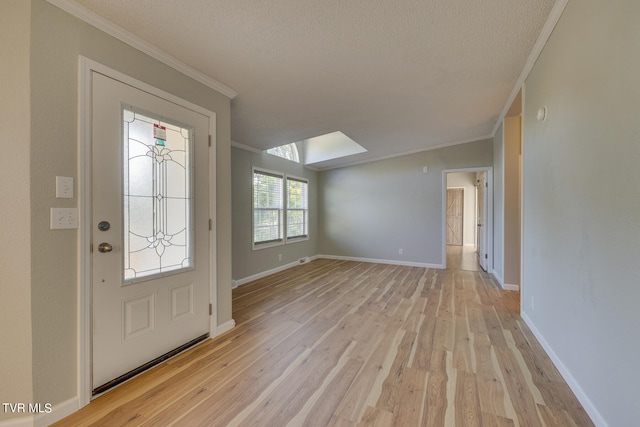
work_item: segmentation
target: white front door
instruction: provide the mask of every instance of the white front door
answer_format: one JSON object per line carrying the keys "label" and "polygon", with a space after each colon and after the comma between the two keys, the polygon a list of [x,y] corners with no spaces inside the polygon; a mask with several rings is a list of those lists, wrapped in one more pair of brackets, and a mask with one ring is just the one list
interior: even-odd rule
{"label": "white front door", "polygon": [[209,117],[93,71],[92,76],[92,218],[91,228],[92,250],[92,387],[95,393],[115,380],[191,341],[209,334],[210,269],[209,224]]}

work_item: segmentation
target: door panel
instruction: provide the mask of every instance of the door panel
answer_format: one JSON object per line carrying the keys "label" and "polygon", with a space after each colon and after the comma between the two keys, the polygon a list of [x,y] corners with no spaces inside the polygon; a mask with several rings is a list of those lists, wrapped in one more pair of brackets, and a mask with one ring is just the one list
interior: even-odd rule
{"label": "door panel", "polygon": [[464,199],[464,189],[458,188],[447,189],[447,230],[446,241],[448,245],[454,245],[461,246],[463,243],[463,212],[464,207],[463,203]]}
{"label": "door panel", "polygon": [[94,389],[188,342],[209,332],[209,308],[210,294],[209,271],[209,170],[208,139],[209,117],[94,72],[92,76],[92,326],[92,385]]}

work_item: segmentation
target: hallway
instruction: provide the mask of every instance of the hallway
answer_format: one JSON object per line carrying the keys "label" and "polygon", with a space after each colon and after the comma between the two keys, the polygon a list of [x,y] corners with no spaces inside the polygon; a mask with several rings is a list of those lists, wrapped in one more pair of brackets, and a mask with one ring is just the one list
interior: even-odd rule
{"label": "hallway", "polygon": [[479,265],[476,251],[474,247],[469,246],[447,245],[446,248],[446,263],[447,269],[471,271],[481,271],[480,265]]}

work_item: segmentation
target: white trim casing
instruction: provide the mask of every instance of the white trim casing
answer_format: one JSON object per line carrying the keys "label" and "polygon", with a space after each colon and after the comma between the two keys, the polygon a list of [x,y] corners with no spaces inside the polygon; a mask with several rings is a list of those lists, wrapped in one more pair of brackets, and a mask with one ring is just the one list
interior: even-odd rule
{"label": "white trim casing", "polygon": [[[310,220],[309,197],[309,179],[290,174],[285,174],[284,185],[285,198],[284,223],[284,234],[285,244],[291,244],[304,241],[308,241],[310,238],[310,226],[309,222]],[[288,215],[289,205],[288,182],[289,178],[295,181],[304,182],[307,186],[307,207],[306,211],[307,215],[307,233],[305,237],[288,237]]]}
{"label": "white trim casing", "polygon": [[[77,377],[78,397],[78,409],[87,405],[91,397],[91,268],[90,252],[91,238],[91,166],[92,162],[91,153],[91,72],[97,72],[104,75],[209,117],[209,130],[211,137],[211,146],[209,150],[209,164],[210,196],[209,217],[214,219],[216,214],[216,172],[215,168],[216,136],[216,113],[126,75],[118,71],[83,56],[79,56],[78,73],[78,196],[79,221],[77,252],[78,262],[77,280],[78,291],[77,312],[78,320],[78,373]],[[212,337],[218,335],[217,314],[217,275],[216,228],[214,225],[209,233],[210,253],[210,303],[212,307],[209,330]]]}
{"label": "white trim casing", "polygon": [[487,272],[494,271],[493,254],[493,167],[470,167],[472,168],[452,169],[446,169],[442,170],[442,222],[441,226],[442,236],[442,268],[446,269],[446,209],[447,187],[447,173],[453,173],[485,172],[487,175],[487,185],[486,189],[487,195],[487,216],[486,220],[487,246]]}

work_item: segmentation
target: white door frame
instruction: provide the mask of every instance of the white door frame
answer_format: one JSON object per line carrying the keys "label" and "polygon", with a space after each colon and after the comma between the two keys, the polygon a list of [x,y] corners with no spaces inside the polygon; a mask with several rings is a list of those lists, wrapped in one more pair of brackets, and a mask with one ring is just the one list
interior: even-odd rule
{"label": "white door frame", "polygon": [[[90,258],[92,199],[91,189],[92,169],[91,151],[92,143],[92,115],[91,111],[92,93],[92,82],[91,75],[94,71],[209,117],[209,133],[210,137],[209,162],[210,203],[209,214],[211,219],[215,218],[216,206],[216,139],[216,113],[147,84],[85,57],[79,55],[78,81],[78,195],[79,223],[77,249],[78,268],[77,275],[77,310],[77,342],[78,346],[77,379],[79,407],[83,407],[90,402],[92,390],[91,379],[92,375],[91,340],[91,256]],[[211,310],[209,332],[212,337],[217,333],[217,272],[216,233],[215,220],[209,234],[210,270],[210,298]]]}
{"label": "white door frame", "polygon": [[487,273],[491,273],[493,269],[493,167],[471,167],[473,168],[451,169],[444,169],[442,172],[442,263],[443,269],[447,269],[446,260],[446,211],[447,189],[447,174],[453,173],[486,172],[487,180],[487,203],[486,210],[487,214],[485,227],[486,229]]}

